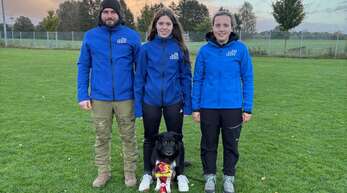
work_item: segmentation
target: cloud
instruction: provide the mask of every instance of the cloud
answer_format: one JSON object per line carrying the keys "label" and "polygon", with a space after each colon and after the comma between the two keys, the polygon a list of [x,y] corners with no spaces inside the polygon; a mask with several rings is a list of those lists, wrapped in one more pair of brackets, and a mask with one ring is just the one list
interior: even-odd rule
{"label": "cloud", "polygon": [[[29,0],[25,1],[21,0],[11,0],[9,1],[5,1],[5,11],[6,15],[11,16],[15,16],[40,17],[44,17],[47,13],[47,11],[52,9],[54,10],[59,6],[60,0]],[[61,0],[61,2],[63,2],[63,0]]]}

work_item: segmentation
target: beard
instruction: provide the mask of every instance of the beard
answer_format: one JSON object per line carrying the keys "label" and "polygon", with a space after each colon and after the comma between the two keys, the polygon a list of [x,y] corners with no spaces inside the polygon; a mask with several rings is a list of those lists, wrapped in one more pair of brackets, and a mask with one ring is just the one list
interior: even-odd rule
{"label": "beard", "polygon": [[103,22],[105,26],[106,25],[108,27],[114,27],[118,22],[118,20],[108,19]]}

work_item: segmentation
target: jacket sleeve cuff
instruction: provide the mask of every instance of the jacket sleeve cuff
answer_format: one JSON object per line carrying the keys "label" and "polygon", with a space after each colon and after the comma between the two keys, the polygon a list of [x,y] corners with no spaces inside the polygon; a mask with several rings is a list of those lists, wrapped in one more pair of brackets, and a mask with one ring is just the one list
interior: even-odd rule
{"label": "jacket sleeve cuff", "polygon": [[90,100],[90,97],[86,96],[88,97],[79,97],[78,99],[78,103],[83,101]]}
{"label": "jacket sleeve cuff", "polygon": [[135,101],[135,106],[134,104],[135,111],[134,109],[135,114],[134,112],[136,118],[142,117],[143,113],[142,112],[142,104],[139,102]]}
{"label": "jacket sleeve cuff", "polygon": [[142,117],[142,112],[140,111],[136,111],[135,113],[135,117],[138,118]]}
{"label": "jacket sleeve cuff", "polygon": [[191,115],[192,113],[193,112],[189,109],[184,109],[183,111],[184,115]]}
{"label": "jacket sleeve cuff", "polygon": [[252,111],[248,110],[243,110],[243,112],[248,114],[252,114]]}

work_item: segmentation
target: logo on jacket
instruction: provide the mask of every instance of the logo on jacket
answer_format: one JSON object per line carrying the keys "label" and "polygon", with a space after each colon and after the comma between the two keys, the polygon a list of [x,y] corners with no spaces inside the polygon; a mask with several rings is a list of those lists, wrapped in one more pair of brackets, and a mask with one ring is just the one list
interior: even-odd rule
{"label": "logo on jacket", "polygon": [[169,59],[172,60],[178,60],[179,59],[178,52],[174,52],[176,53],[171,54]]}
{"label": "logo on jacket", "polygon": [[116,43],[117,41],[117,44],[123,44],[127,43],[127,39],[123,37],[118,39],[117,39]]}
{"label": "logo on jacket", "polygon": [[236,56],[237,52],[237,50],[233,49],[234,50],[229,50],[226,55],[226,56],[230,56],[228,57],[232,56]]}

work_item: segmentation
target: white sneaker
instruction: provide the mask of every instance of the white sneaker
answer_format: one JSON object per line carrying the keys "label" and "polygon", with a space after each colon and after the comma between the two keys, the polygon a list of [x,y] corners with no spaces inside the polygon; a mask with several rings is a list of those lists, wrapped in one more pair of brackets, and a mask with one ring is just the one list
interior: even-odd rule
{"label": "white sneaker", "polygon": [[179,192],[188,192],[189,190],[189,184],[188,186],[189,181],[185,175],[179,175],[178,177],[177,175],[178,187]]}
{"label": "white sneaker", "polygon": [[152,182],[152,176],[148,174],[144,174],[140,183],[138,191],[139,190],[140,192],[147,191],[150,189],[150,185]]}

